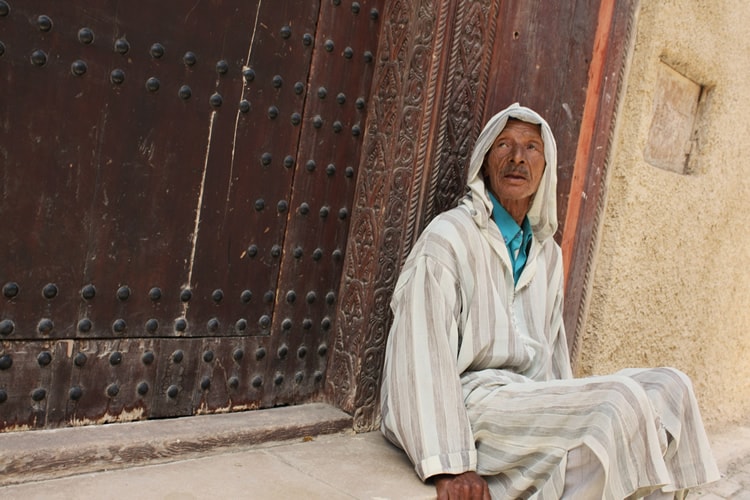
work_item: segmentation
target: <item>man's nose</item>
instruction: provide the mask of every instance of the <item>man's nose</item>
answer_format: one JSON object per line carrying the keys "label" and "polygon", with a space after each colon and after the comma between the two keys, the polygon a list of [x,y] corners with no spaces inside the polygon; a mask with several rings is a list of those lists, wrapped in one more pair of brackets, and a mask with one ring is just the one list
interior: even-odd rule
{"label": "man's nose", "polygon": [[512,146],[511,156],[511,160],[516,164],[525,163],[525,149],[520,144],[516,144]]}

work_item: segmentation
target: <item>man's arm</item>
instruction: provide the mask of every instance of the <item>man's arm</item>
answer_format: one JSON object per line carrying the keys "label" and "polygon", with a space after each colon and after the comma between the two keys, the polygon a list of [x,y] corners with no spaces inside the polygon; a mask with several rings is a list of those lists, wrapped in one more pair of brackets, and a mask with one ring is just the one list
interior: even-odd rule
{"label": "man's arm", "polygon": [[450,475],[444,474],[432,477],[437,490],[437,500],[491,500],[487,483],[484,479],[475,472],[471,471],[456,475]]}

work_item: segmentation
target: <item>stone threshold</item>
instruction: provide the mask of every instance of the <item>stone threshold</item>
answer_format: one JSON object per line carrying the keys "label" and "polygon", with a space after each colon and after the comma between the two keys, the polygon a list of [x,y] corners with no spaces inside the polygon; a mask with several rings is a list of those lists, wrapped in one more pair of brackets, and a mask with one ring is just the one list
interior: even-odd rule
{"label": "stone threshold", "polygon": [[339,409],[324,403],[312,403],[303,405],[223,414],[217,414],[43,430],[13,432],[0,434],[0,486],[65,477],[79,474],[113,470],[205,456],[255,446],[269,446],[279,442],[339,432],[352,429],[352,417]]}

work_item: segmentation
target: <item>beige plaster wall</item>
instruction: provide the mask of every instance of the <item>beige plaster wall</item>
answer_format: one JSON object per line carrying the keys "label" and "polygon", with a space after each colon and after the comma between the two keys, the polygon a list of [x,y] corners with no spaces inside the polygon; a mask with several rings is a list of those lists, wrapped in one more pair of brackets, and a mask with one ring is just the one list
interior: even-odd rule
{"label": "beige plaster wall", "polygon": [[[750,420],[750,180],[750,4],[745,0],[642,0],[636,26],[634,50],[623,94],[610,167],[609,188],[579,366],[580,375],[611,373],[622,367],[673,365],[692,376],[706,424],[712,429]],[[697,156],[698,171],[693,175],[682,175],[655,168],[643,159],[649,133],[660,60],[709,89]]]}

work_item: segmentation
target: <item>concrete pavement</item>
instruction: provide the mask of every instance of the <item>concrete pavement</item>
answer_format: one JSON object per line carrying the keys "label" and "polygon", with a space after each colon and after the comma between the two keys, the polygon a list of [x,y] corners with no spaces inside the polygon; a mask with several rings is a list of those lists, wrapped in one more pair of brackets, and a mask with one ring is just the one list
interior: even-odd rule
{"label": "concrete pavement", "polygon": [[[139,444],[145,458],[143,463],[138,462],[137,454],[131,456],[131,461],[106,451],[116,446],[102,433],[99,437],[104,467],[97,465],[92,442],[81,440],[81,455],[87,457],[91,470],[106,469],[95,472],[80,473],[86,465],[75,467],[68,463],[59,463],[60,470],[47,472],[29,463],[29,474],[19,470],[15,480],[26,482],[0,487],[0,499],[50,499],[135,498],[139,500],[156,499],[248,498],[269,499],[305,498],[314,499],[433,499],[434,487],[420,483],[403,453],[387,443],[378,432],[356,434],[351,431],[336,431],[332,434],[309,435],[291,440],[243,445],[242,438],[234,445],[202,448],[183,447],[186,452],[160,458],[151,453],[152,448]],[[714,452],[724,477],[718,482],[691,494],[691,498],[705,500],[750,499],[750,425],[736,427],[710,435]],[[36,431],[26,434],[26,442],[31,435],[48,437],[31,444],[35,446],[59,446],[57,434],[75,442],[75,432]],[[11,446],[20,446],[24,440],[21,434],[12,442],[0,434],[0,477],[12,456],[5,451]],[[222,425],[232,425],[238,415],[234,414],[223,420],[212,416],[198,422],[203,431],[207,422],[218,429],[207,433],[215,436],[222,432]],[[186,419],[155,421],[146,434],[158,435]],[[173,447],[175,439],[187,446],[192,438],[183,432],[198,432],[194,429],[175,433],[170,437],[156,439]],[[102,427],[121,432],[127,425],[143,436],[146,426],[135,423]],[[336,411],[321,405],[317,417],[330,418]],[[298,410],[286,410],[273,416],[279,421]],[[92,432],[91,428],[77,428],[78,436]]]}

